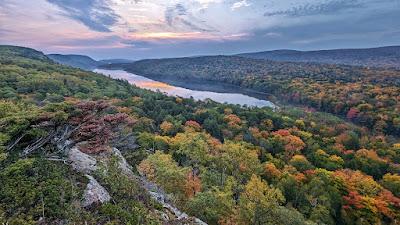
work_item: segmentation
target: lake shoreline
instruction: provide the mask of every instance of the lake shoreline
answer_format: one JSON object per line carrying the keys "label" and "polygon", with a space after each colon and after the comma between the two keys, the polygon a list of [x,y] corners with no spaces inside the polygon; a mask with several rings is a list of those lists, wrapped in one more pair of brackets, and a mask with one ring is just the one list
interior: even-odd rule
{"label": "lake shoreline", "polygon": [[99,68],[93,71],[99,73],[118,79],[125,79],[132,84],[142,88],[148,89],[154,91],[160,91],[168,95],[172,95],[187,98],[192,97],[197,100],[205,100],[207,98],[220,103],[236,104],[260,107],[270,107],[274,108],[278,107],[275,103],[271,101],[268,94],[241,87],[236,85],[228,84],[220,82],[208,81],[197,79],[178,79],[167,76],[154,76],[140,75],[127,71],[122,68],[116,68],[108,69]]}
{"label": "lake shoreline", "polygon": [[220,93],[240,93],[254,97],[261,100],[265,100],[270,101],[277,105],[277,101],[276,97],[272,94],[266,92],[255,90],[254,89],[233,84],[219,81],[209,80],[197,78],[176,78],[175,76],[165,75],[155,75],[143,74],[132,71],[123,66],[111,66],[113,67],[106,66],[102,66],[96,69],[107,70],[122,70],[128,73],[135,74],[139,74],[144,77],[157,81],[169,84],[175,86],[189,89],[199,91],[210,91]]}

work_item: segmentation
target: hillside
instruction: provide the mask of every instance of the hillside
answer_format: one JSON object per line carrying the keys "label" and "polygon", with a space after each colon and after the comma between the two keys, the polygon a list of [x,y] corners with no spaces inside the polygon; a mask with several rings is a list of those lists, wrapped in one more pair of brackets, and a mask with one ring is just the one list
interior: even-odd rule
{"label": "hillside", "polygon": [[[88,224],[92,225],[131,224],[239,224],[286,224],[290,225],[343,224],[395,224],[400,218],[400,144],[398,139],[382,134],[377,135],[329,114],[289,107],[274,110],[270,108],[252,108],[172,97],[138,88],[122,80],[114,80],[106,76],[54,63],[37,50],[15,47],[1,46],[0,54],[0,223],[13,225],[26,224]],[[228,64],[213,58],[221,69],[212,75],[217,78],[228,68],[241,68],[238,61]],[[217,66],[207,61],[207,67],[191,63],[184,66],[198,73]],[[157,61],[166,68],[177,68],[176,61]],[[136,64],[145,70],[147,64]]]}
{"label": "hillside", "polygon": [[359,67],[340,65],[325,65],[312,63],[279,62],[267,60],[252,59],[235,56],[206,56],[202,57],[150,60],[144,60],[129,64],[118,65],[126,70],[134,73],[156,78],[162,76],[178,79],[195,79],[211,81],[219,81],[252,89],[274,95],[283,102],[287,102],[310,107],[317,110],[331,113],[342,116],[375,132],[400,136],[400,119],[399,115],[400,103],[398,96],[400,89],[400,71],[387,69],[370,69],[363,67]]}
{"label": "hillside", "polygon": [[312,62],[328,64],[338,64],[360,66],[372,67],[395,68],[400,69],[400,46],[389,46],[387,47],[359,49],[338,49],[330,50],[308,51],[284,50],[266,51],[260,52],[239,54],[239,56],[256,59],[265,59],[277,61],[298,62]]}
{"label": "hillside", "polygon": [[41,52],[30,48],[22,47],[18,46],[0,45],[1,53],[0,58],[1,56],[2,60],[7,60],[7,58],[14,59],[23,58],[27,58],[37,60],[46,61],[50,61],[50,59],[45,55]]}
{"label": "hillside", "polygon": [[82,55],[72,55],[52,54],[48,54],[47,57],[56,62],[65,65],[71,66],[77,68],[83,69],[84,70],[91,71],[103,65],[106,65],[114,63],[130,63],[134,62],[132,60],[122,59],[113,59],[95,60],[88,56]]}
{"label": "hillside", "polygon": [[104,63],[95,60],[87,56],[81,55],[71,55],[53,54],[49,54],[48,57],[54,61],[64,65],[72,66],[73,67],[91,71]]}

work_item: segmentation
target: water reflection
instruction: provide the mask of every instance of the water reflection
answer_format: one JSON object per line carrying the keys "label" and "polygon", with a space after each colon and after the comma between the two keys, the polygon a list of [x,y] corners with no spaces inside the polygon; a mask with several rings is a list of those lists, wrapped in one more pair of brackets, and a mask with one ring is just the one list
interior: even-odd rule
{"label": "water reflection", "polygon": [[[198,85],[201,90],[197,90],[180,87],[157,81],[138,75],[134,74],[121,70],[111,70],[97,69],[93,71],[99,73],[110,76],[113,78],[120,79],[124,79],[133,84],[139,87],[147,89],[154,91],[159,91],[171,96],[177,96],[185,98],[188,98],[192,97],[197,100],[201,100],[210,99],[220,103],[238,104],[242,105],[262,107],[274,107],[274,104],[269,101],[249,96],[245,94],[239,93],[233,93],[233,88],[227,88],[226,85],[212,84],[209,85],[211,90],[219,89],[218,92],[205,90],[207,88],[205,84],[206,82]],[[188,85],[192,88],[196,88],[193,82],[192,84]],[[174,82],[168,82],[171,83],[179,83],[179,80]],[[223,93],[225,89],[227,93]],[[240,92],[239,89],[235,91]]]}

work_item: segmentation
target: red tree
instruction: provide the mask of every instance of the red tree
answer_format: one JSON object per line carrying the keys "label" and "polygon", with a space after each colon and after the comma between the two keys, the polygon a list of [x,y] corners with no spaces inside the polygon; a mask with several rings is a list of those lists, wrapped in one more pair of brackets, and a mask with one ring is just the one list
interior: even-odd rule
{"label": "red tree", "polygon": [[347,116],[347,118],[351,120],[352,119],[356,118],[359,113],[359,110],[356,108],[352,108],[348,111]]}

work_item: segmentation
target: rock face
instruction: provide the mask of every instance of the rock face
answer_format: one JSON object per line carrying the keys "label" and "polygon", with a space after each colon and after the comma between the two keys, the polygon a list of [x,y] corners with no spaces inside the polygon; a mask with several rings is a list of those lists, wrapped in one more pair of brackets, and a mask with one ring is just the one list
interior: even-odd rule
{"label": "rock face", "polygon": [[68,158],[68,159],[71,163],[72,168],[77,171],[86,174],[96,171],[97,168],[96,163],[96,159],[93,157],[87,154],[82,152],[75,146],[70,149],[67,154]]}
{"label": "rock face", "polygon": [[110,201],[111,197],[104,187],[103,187],[91,176],[86,174],[85,176],[89,179],[89,182],[84,192],[84,199],[82,203],[82,207],[87,207],[93,204],[97,204],[104,203]]}

